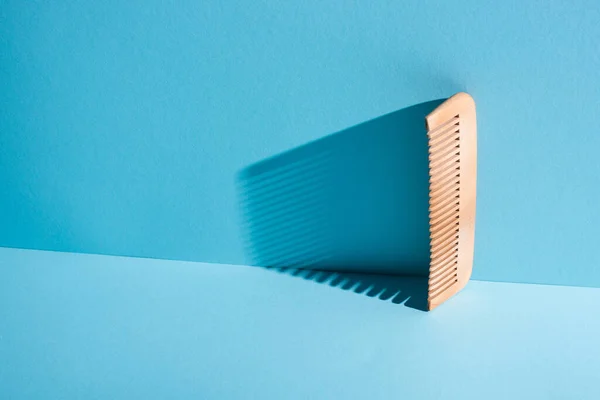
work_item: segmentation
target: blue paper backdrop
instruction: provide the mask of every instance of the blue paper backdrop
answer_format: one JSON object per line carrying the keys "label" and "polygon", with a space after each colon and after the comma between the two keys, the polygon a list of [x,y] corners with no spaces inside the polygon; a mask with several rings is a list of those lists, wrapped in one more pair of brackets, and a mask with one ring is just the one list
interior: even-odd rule
{"label": "blue paper backdrop", "polygon": [[[2,2],[0,10],[0,246],[233,263],[250,263],[244,246],[238,184],[240,171],[265,159],[352,126],[419,103],[447,97],[460,90],[471,92],[477,103],[479,123],[479,171],[477,233],[474,279],[600,286],[600,253],[596,248],[600,222],[600,146],[598,100],[600,89],[600,8],[597,1],[470,0],[458,1],[253,1],[146,1]],[[398,234],[376,240],[393,255]],[[370,194],[386,197],[386,191]]]}

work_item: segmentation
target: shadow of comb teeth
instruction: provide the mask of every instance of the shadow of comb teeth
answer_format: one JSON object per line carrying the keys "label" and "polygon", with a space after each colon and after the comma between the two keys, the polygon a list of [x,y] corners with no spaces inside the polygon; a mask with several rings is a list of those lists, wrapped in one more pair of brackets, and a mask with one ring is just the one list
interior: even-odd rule
{"label": "shadow of comb teeth", "polygon": [[286,274],[306,280],[322,284],[385,301],[389,301],[395,304],[402,304],[407,307],[423,311],[427,311],[427,291],[428,285],[426,276],[401,276],[377,274],[352,273],[301,269],[293,268],[283,268],[266,268],[273,271]]}
{"label": "shadow of comb teeth", "polygon": [[264,266],[311,267],[318,267],[329,260],[333,252],[330,240],[332,227],[327,215],[327,203],[331,196],[328,192],[330,178],[328,169],[330,155],[325,151],[318,150],[311,152],[298,151],[291,155],[274,160],[264,169],[259,166],[252,169],[252,174],[243,175],[239,182],[241,190],[241,202],[244,215],[245,243],[254,265]]}
{"label": "shadow of comb teeth", "polygon": [[[244,168],[237,177],[244,240],[251,265],[275,268],[312,269],[339,273],[334,279],[345,278],[348,282],[333,285],[343,289],[357,278],[346,274],[361,273],[386,275],[385,280],[371,280],[373,286],[381,289],[379,294],[371,296],[383,299],[395,290],[389,297],[393,299],[401,292],[399,283],[391,284],[393,275],[427,276],[429,264],[429,221],[428,208],[429,190],[428,145],[424,121],[427,114],[443,101],[436,100],[403,109],[355,126],[269,158]],[[350,290],[367,294],[376,289],[363,288],[365,281],[362,277]]]}

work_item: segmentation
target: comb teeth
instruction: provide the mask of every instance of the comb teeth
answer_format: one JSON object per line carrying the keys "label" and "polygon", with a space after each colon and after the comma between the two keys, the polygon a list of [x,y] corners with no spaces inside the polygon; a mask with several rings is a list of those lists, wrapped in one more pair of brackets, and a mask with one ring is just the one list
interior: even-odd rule
{"label": "comb teeth", "polygon": [[460,117],[458,114],[439,125],[428,133],[429,141],[430,194],[430,246],[431,258],[428,297],[430,303],[458,282],[458,244],[460,229]]}
{"label": "comb teeth", "polygon": [[447,100],[426,117],[429,146],[429,198],[430,262],[428,288],[428,308],[431,310],[444,302],[463,288],[469,280],[472,270],[474,242],[475,206],[476,198],[476,162],[477,156],[476,145],[477,141],[475,103],[467,93],[459,93]]}

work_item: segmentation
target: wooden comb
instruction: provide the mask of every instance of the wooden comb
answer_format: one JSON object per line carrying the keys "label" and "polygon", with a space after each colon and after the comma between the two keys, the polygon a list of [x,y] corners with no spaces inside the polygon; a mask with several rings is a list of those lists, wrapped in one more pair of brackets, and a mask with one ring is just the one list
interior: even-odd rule
{"label": "wooden comb", "polygon": [[426,117],[429,145],[429,174],[430,262],[428,286],[428,309],[432,310],[458,292],[467,284],[472,272],[476,200],[476,167],[477,153],[476,116],[475,103],[471,96],[465,93],[458,93],[447,100]]}

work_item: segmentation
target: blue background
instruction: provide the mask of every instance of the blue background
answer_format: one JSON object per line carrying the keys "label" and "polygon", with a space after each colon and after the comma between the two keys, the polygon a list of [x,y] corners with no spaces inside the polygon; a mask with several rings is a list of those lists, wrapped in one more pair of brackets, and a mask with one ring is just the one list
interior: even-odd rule
{"label": "blue background", "polygon": [[479,136],[478,213],[474,279],[600,286],[600,254],[596,249],[600,216],[600,173],[598,125],[600,8],[597,1],[450,1],[280,2],[271,0],[240,2],[153,1],[1,2],[0,14],[0,246],[232,263],[250,263],[243,242],[242,221],[236,182],[241,171],[255,163],[349,127],[421,102],[447,97],[460,90],[468,91],[477,101]]}
{"label": "blue background", "polygon": [[[397,289],[389,286],[377,297],[379,290],[357,293],[335,278],[321,284],[290,275],[240,266],[63,253],[0,249],[0,399],[207,399],[211,400],[276,399],[475,399],[582,399],[600,399],[598,376],[600,369],[600,320],[596,317],[600,301],[600,289],[471,281],[463,292],[429,314],[383,299],[395,296]],[[393,279],[387,277],[382,280],[387,286]]]}

